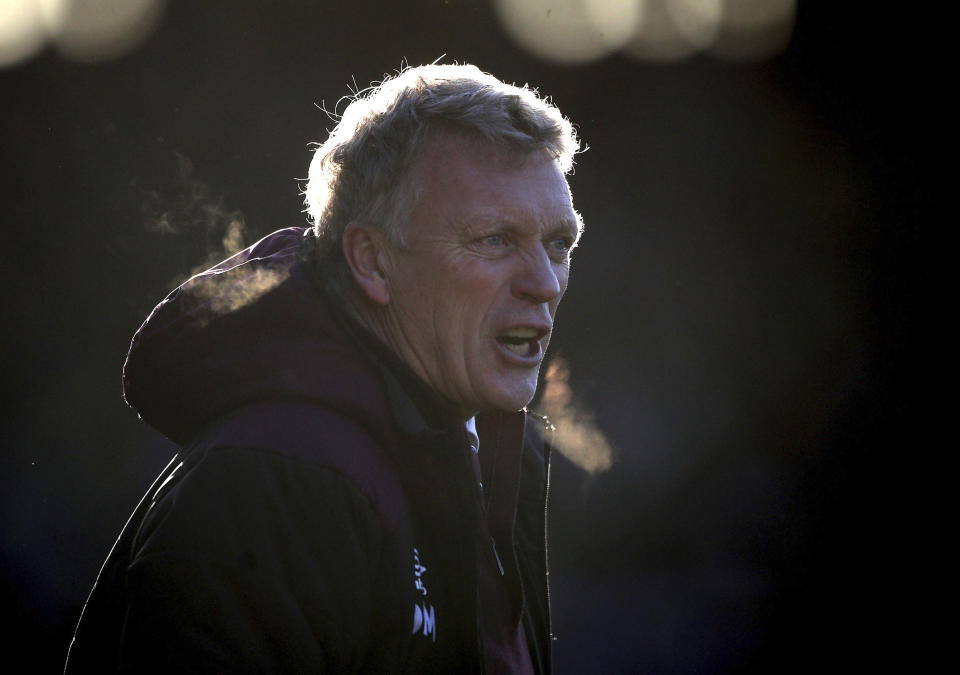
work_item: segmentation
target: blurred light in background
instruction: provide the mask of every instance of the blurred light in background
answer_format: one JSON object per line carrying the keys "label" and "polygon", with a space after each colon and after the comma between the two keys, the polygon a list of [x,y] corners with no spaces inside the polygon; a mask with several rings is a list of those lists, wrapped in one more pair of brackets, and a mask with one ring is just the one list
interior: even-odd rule
{"label": "blurred light in background", "polygon": [[30,57],[42,48],[47,38],[46,26],[48,22],[47,12],[54,11],[59,3],[54,0],[49,1],[33,0],[0,0],[0,66],[12,65]]}
{"label": "blurred light in background", "polygon": [[92,62],[106,61],[126,54],[142,42],[156,28],[163,13],[164,0],[0,0],[0,67],[14,65],[28,59],[40,51],[47,43],[52,43],[64,57],[75,61]]}
{"label": "blurred light in background", "polygon": [[645,61],[660,62],[677,61],[704,50],[713,44],[716,39],[724,10],[724,0],[638,0],[643,7],[643,21],[625,50],[626,54]]}
{"label": "blurred light in background", "polygon": [[618,51],[640,60],[651,62],[673,62],[704,52],[722,59],[742,61],[756,61],[775,56],[785,48],[792,32],[797,0],[495,0],[494,5],[505,30],[518,44],[537,56],[549,61],[564,64],[578,64],[591,62]]}
{"label": "blurred light in background", "polygon": [[569,64],[584,63],[596,60],[618,50],[632,37],[640,17],[642,6],[635,0],[495,0],[494,6],[506,32],[520,45],[535,55],[548,61]]}
{"label": "blurred light in background", "polygon": [[760,60],[774,56],[786,48],[793,30],[796,10],[796,0],[725,0],[721,27],[717,40],[711,48],[711,53],[721,58],[740,61]]}

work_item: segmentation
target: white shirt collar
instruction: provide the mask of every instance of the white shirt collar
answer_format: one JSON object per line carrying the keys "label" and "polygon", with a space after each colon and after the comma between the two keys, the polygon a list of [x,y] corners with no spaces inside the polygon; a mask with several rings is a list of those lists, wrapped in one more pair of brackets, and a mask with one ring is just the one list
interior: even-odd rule
{"label": "white shirt collar", "polygon": [[476,419],[475,416],[470,418],[464,423],[468,434],[473,439],[471,444],[475,451],[478,451],[479,443],[479,437],[476,428]]}

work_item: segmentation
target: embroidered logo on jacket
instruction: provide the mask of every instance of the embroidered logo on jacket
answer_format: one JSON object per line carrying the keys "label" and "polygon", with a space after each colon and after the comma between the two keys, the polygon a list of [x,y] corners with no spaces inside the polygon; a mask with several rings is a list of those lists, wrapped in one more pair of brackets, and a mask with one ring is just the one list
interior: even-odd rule
{"label": "embroidered logo on jacket", "polygon": [[[432,604],[428,604],[424,600],[419,603],[415,603],[414,607],[413,634],[420,632],[425,636],[430,636],[435,643],[436,639],[436,621],[435,610]],[[414,560],[413,570],[414,574],[414,587],[425,599],[428,594],[427,588],[424,581],[423,576],[427,569],[421,562],[418,548],[413,548]]]}

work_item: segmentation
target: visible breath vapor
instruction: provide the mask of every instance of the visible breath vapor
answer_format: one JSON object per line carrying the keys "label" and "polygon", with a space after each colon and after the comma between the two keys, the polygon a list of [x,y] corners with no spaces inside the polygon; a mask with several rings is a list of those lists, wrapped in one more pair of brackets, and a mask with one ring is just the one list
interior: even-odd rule
{"label": "visible breath vapor", "polygon": [[[188,280],[184,288],[203,308],[195,317],[203,323],[223,314],[237,310],[251,303],[284,281],[289,275],[289,269],[279,266],[274,268],[241,266],[235,270],[226,260],[245,248],[247,240],[246,226],[242,212],[225,208],[222,197],[213,197],[208,186],[194,177],[194,166],[190,159],[176,151],[179,181],[170,193],[164,194],[154,190],[146,191],[142,203],[147,229],[166,237],[175,237],[183,241],[183,246],[177,245],[191,260],[188,271],[179,273],[170,283],[171,287],[179,286]],[[208,272],[215,264],[219,268]]]}
{"label": "visible breath vapor", "polygon": [[553,443],[557,450],[571,461],[591,474],[607,471],[612,467],[614,460],[614,453],[612,445],[596,425],[592,413],[575,403],[569,383],[570,371],[566,361],[561,357],[555,357],[551,362],[546,373],[543,394],[538,406],[540,412],[547,416],[556,428]]}
{"label": "visible breath vapor", "polygon": [[243,249],[246,244],[246,226],[242,212],[224,207],[223,197],[213,198],[208,186],[194,177],[194,167],[191,159],[176,151],[179,181],[172,194],[163,195],[154,190],[146,192],[142,205],[142,210],[146,218],[146,229],[164,236],[175,235],[185,237],[190,244],[199,249],[200,262],[191,265],[189,272],[179,274],[174,281],[173,286]]}
{"label": "visible breath vapor", "polygon": [[245,266],[239,276],[232,270],[221,272],[204,274],[191,279],[188,285],[189,291],[194,298],[203,303],[204,314],[197,316],[198,320],[204,323],[218,316],[235,311],[253,302],[288,278],[290,270],[282,265],[274,268],[259,267],[251,269]]}

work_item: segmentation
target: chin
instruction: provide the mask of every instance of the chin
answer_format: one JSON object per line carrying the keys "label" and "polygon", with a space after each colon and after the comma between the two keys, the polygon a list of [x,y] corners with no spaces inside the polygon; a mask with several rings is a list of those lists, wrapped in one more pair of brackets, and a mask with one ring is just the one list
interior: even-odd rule
{"label": "chin", "polygon": [[520,411],[532,401],[536,392],[536,375],[529,381],[510,383],[500,383],[493,395],[488,398],[491,407],[498,410],[510,412]]}

